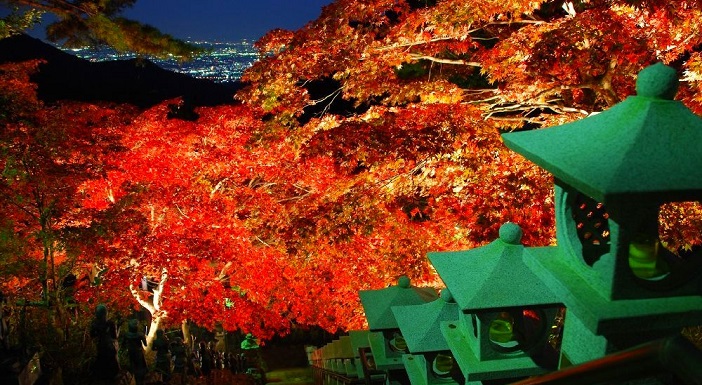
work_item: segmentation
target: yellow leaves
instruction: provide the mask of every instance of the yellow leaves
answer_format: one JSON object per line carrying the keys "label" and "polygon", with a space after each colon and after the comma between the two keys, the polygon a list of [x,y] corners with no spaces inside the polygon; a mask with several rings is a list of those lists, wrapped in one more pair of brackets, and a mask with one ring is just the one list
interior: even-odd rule
{"label": "yellow leaves", "polygon": [[327,114],[329,115],[325,115],[320,119],[319,119],[315,127],[314,132],[323,131],[327,131],[335,128],[340,125],[340,121],[338,115],[331,115]]}
{"label": "yellow leaves", "polygon": [[460,103],[463,99],[463,90],[453,85],[447,83],[443,84],[436,82],[434,89],[426,93],[420,93],[419,95],[423,103],[430,104],[442,103],[443,104],[451,104]]}
{"label": "yellow leaves", "polygon": [[684,71],[684,77],[680,80],[690,82],[698,82],[702,81],[702,54],[698,52],[693,53],[685,64],[686,68]]}

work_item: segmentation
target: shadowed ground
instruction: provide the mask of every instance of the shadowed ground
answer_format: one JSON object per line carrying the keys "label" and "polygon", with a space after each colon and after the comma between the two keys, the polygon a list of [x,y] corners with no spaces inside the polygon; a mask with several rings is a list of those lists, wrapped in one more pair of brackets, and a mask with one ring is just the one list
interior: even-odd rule
{"label": "shadowed ground", "polygon": [[268,384],[281,385],[309,385],[313,384],[312,367],[305,367],[303,368],[287,368],[274,370],[266,373]]}

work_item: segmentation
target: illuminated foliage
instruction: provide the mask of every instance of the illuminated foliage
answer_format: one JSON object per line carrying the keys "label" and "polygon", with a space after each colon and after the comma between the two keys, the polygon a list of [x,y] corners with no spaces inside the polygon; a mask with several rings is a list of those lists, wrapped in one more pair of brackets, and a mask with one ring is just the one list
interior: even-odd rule
{"label": "illuminated foliage", "polygon": [[[171,119],[179,101],[169,101],[136,115],[124,113],[117,107],[68,104],[48,108],[37,101],[27,77],[5,91],[23,107],[3,117],[8,128],[22,127],[18,118],[45,121],[48,127],[64,129],[67,114],[89,113],[75,125],[80,138],[101,133],[111,140],[84,149],[98,151],[90,163],[101,167],[82,169],[66,183],[49,175],[50,188],[71,189],[73,200],[61,204],[90,216],[90,232],[83,235],[80,255],[102,269],[100,286],[82,288],[80,301],[109,301],[120,310],[144,304],[158,321],[175,326],[185,319],[210,328],[219,320],[227,330],[241,329],[265,339],[294,325],[318,325],[330,330],[362,327],[364,320],[357,291],[388,286],[404,273],[417,285],[438,285],[438,280],[425,256],[428,251],[465,249],[494,241],[501,225],[509,220],[523,227],[525,245],[546,245],[554,243],[553,183],[549,175],[502,146],[499,133],[558,125],[607,108],[634,92],[635,75],[644,67],[659,60],[676,67],[683,79],[679,96],[692,110],[701,111],[700,82],[702,78],[700,4],[696,1],[458,1],[339,0],[324,8],[321,17],[296,32],[274,30],[258,42],[262,59],[244,74],[246,88],[236,95],[242,104],[195,109],[198,119]],[[671,248],[686,249],[701,242],[698,204],[665,207],[661,228]],[[4,255],[21,255],[32,239],[6,230],[23,222],[18,213],[0,226]],[[63,121],[49,124],[47,110]],[[60,146],[58,155],[72,147],[70,140]]]}
{"label": "illuminated foliage", "polygon": [[[324,8],[321,17],[295,33],[275,30],[258,43],[263,56],[243,77],[251,85],[236,96],[244,102],[270,114],[259,134],[263,139],[284,142],[294,151],[290,162],[317,180],[294,184],[300,190],[285,192],[277,179],[263,179],[261,183],[271,182],[279,201],[295,199],[285,207],[290,229],[282,234],[278,225],[266,240],[270,243],[286,240],[289,257],[311,268],[308,276],[324,283],[319,303],[335,303],[330,312],[341,314],[335,299],[370,286],[377,288],[394,282],[390,276],[405,271],[420,282],[431,282],[431,271],[422,258],[426,251],[472,247],[494,240],[500,224],[513,220],[524,228],[526,245],[545,245],[553,242],[553,204],[550,177],[503,148],[498,135],[504,131],[542,128],[565,123],[607,108],[633,94],[636,73],[657,60],[675,66],[688,81],[681,84],[680,96],[693,110],[700,110],[699,86],[700,2],[618,1],[441,1],[339,0]],[[666,210],[662,223],[677,246],[701,243],[698,219],[676,221]],[[695,208],[684,211],[697,217]],[[352,319],[350,313],[336,319]]]}
{"label": "illuminated foliage", "polygon": [[86,247],[95,236],[97,230],[94,226],[95,212],[81,206],[80,186],[87,181],[101,179],[106,171],[106,156],[118,153],[119,149],[115,141],[116,134],[128,121],[135,109],[125,106],[102,106],[68,102],[53,106],[47,106],[37,99],[33,83],[29,83],[29,77],[40,63],[34,62],[0,65],[0,174],[0,259],[6,267],[0,276],[2,292],[17,301],[52,307],[57,329],[62,330],[61,324],[68,322],[67,308],[73,304],[72,295],[78,272],[84,270],[91,264],[90,255],[85,253]]}

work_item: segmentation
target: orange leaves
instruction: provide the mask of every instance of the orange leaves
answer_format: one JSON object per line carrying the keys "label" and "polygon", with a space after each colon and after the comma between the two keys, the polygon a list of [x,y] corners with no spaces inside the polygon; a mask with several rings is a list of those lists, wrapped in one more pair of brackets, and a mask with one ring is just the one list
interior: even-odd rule
{"label": "orange leaves", "polygon": [[[171,102],[166,102],[143,113],[124,131],[123,142],[127,152],[114,159],[113,167],[119,171],[109,175],[103,184],[122,193],[115,193],[114,209],[122,216],[113,223],[114,231],[103,247],[111,251],[106,257],[113,266],[128,265],[130,269],[112,268],[105,274],[115,282],[103,290],[123,291],[125,283],[142,276],[151,277],[162,268],[167,268],[170,276],[165,288],[162,310],[170,316],[168,321],[177,323],[186,318],[210,328],[216,320],[222,320],[226,312],[226,300],[234,295],[233,290],[240,294],[232,303],[239,307],[257,310],[254,314],[227,313],[227,327],[232,328],[248,328],[264,336],[287,327],[286,321],[265,312],[266,304],[274,301],[281,261],[275,249],[260,248],[249,228],[246,218],[259,211],[259,203],[251,193],[252,181],[262,175],[260,162],[266,164],[266,159],[257,156],[266,154],[255,146],[254,134],[262,127],[259,113],[246,106],[226,106],[196,110],[200,117],[196,122],[167,118]],[[268,317],[267,331],[260,328],[262,317]],[[124,215],[124,208],[129,208],[129,216]]]}
{"label": "orange leaves", "polygon": [[[40,292],[48,296],[55,292],[66,275],[75,267],[83,265],[85,258],[84,252],[94,243],[97,232],[95,223],[101,215],[92,209],[105,205],[94,204],[86,206],[82,203],[90,192],[86,187],[110,171],[109,158],[120,151],[116,135],[129,121],[135,110],[127,107],[65,102],[45,106],[38,100],[29,76],[36,68],[37,62],[4,65],[0,75],[0,99],[3,106],[0,115],[0,195],[0,213],[2,230],[12,229],[11,247],[19,252],[21,268],[13,271],[12,281],[31,282],[33,286],[15,287],[16,293],[32,300],[40,300]],[[0,281],[11,277],[1,276]]]}
{"label": "orange leaves", "polygon": [[3,97],[6,101],[2,103],[3,114],[3,118],[13,121],[29,117],[38,109],[42,106],[36,95],[36,85],[29,81],[31,75],[35,73],[42,62],[37,60],[18,63],[9,63],[0,65],[0,87],[3,91]]}
{"label": "orange leaves", "polygon": [[275,29],[270,31],[254,44],[255,47],[261,56],[265,56],[271,54],[278,54],[290,43],[294,35],[293,32],[281,29]]}
{"label": "orange leaves", "polygon": [[[525,227],[525,241],[531,244],[548,244],[554,232],[550,179],[501,146],[498,126],[483,118],[510,98],[528,93],[532,98],[557,83],[557,78],[545,83],[538,73],[524,75],[542,34],[560,27],[559,16],[548,15],[556,21],[550,25],[537,19],[541,2],[518,1],[470,3],[455,1],[429,2],[417,8],[401,1],[338,1],[325,8],[321,17],[295,33],[281,52],[256,64],[245,76],[250,86],[238,96],[251,105],[259,105],[271,114],[256,154],[262,157],[249,193],[255,192],[260,205],[245,212],[248,227],[266,246],[279,251],[295,269],[285,269],[286,284],[300,295],[289,297],[288,311],[299,323],[316,323],[330,329],[358,326],[363,320],[354,293],[369,285],[384,286],[403,273],[425,282],[435,282],[425,257],[426,251],[468,247],[493,240],[501,223],[512,220]],[[322,84],[330,78],[337,82],[326,92],[315,90],[320,103],[341,97],[353,102],[356,108],[313,110],[320,115],[308,116],[312,84]],[[524,38],[510,40],[524,52],[513,60],[509,40],[522,30]],[[485,80],[488,73],[505,82],[499,90]],[[588,104],[584,94],[572,99]],[[516,117],[514,127],[524,124]],[[550,95],[540,103],[551,103]],[[549,116],[541,121],[556,121]]]}

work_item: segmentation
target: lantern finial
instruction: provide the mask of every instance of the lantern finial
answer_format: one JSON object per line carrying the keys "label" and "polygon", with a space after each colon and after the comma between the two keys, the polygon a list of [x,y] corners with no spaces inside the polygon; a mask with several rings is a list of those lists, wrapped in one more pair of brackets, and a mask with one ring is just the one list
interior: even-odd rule
{"label": "lantern finial", "polygon": [[516,245],[520,244],[523,233],[521,228],[517,224],[510,222],[506,222],[500,227],[499,232],[499,238],[504,242],[508,244]]}
{"label": "lantern finial", "polygon": [[659,62],[642,70],[638,75],[636,86],[637,96],[651,97],[670,100],[674,99],[678,89],[679,82],[676,71],[674,69]]}

